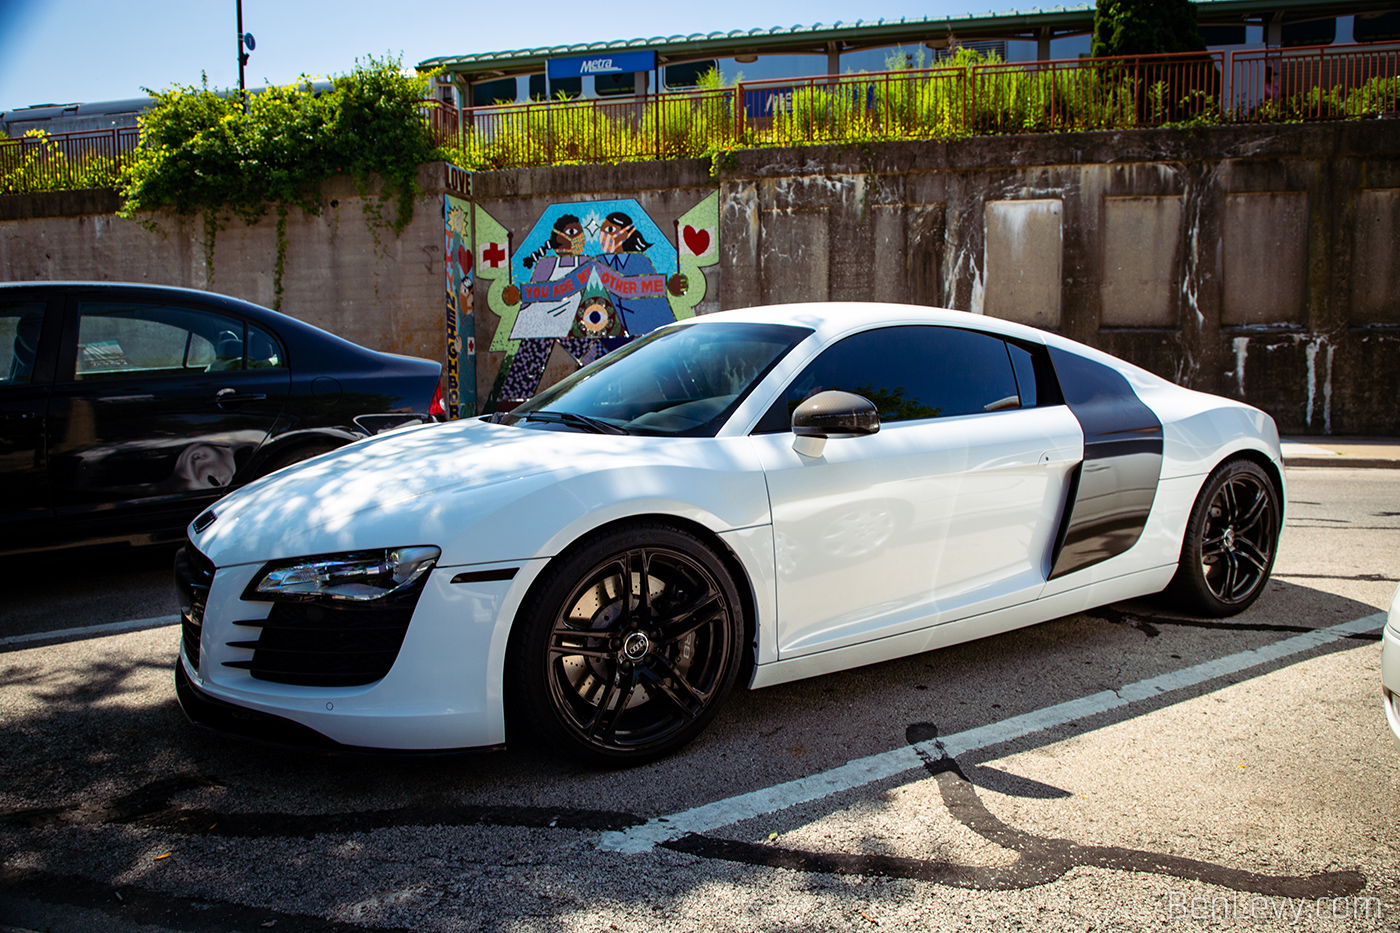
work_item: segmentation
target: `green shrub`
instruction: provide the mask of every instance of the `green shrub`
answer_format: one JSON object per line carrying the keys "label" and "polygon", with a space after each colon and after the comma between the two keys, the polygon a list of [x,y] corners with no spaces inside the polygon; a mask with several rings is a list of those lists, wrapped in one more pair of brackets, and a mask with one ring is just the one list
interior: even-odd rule
{"label": "green shrub", "polygon": [[154,94],[157,103],[141,119],[142,145],[129,164],[123,193],[127,199],[123,214],[130,217],[166,208],[181,214],[229,211],[251,224],[273,207],[283,211],[291,204],[313,214],[321,209],[320,185],[327,179],[341,174],[357,179],[363,191],[375,174],[386,181],[382,200],[395,199],[392,229],[400,232],[411,218],[417,167],[441,156],[421,112],[427,79],[403,74],[397,60],[367,58],[349,74],[333,78],[331,90],[318,94],[310,79],[247,96],[246,103],[237,93],[212,91],[205,82],[199,87],[176,87]]}

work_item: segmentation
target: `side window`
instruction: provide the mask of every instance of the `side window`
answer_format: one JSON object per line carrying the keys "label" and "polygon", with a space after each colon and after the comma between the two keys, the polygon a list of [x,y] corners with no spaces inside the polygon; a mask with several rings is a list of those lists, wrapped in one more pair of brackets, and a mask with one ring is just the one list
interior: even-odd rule
{"label": "side window", "polygon": [[249,325],[247,331],[248,336],[247,355],[247,369],[258,369],[281,368],[286,366],[285,357],[277,340],[269,333],[253,325]]}
{"label": "side window", "polygon": [[174,306],[139,304],[124,302],[81,302],[79,309],[78,343],[75,376],[79,381],[129,375],[172,375],[244,369],[245,325],[241,320],[202,310]]}
{"label": "side window", "polygon": [[472,86],[472,106],[476,107],[515,102],[517,95],[516,79],[512,76],[491,81],[479,83]]}
{"label": "side window", "polygon": [[40,334],[43,326],[45,302],[18,302],[0,305],[0,385],[18,385],[29,384],[33,379]]}
{"label": "side window", "polygon": [[1014,344],[1007,344],[1008,350],[1013,367],[1020,400],[1020,407],[1035,407],[1037,403],[1037,384],[1033,357],[1030,351]]}
{"label": "side window", "polygon": [[1007,345],[1002,339],[973,331],[931,326],[907,326],[878,329],[853,335],[828,348],[789,385],[784,395],[760,421],[755,433],[771,433],[789,430],[791,412],[805,399],[823,390],[838,389],[862,395],[874,402],[884,423],[991,412],[1023,406]]}

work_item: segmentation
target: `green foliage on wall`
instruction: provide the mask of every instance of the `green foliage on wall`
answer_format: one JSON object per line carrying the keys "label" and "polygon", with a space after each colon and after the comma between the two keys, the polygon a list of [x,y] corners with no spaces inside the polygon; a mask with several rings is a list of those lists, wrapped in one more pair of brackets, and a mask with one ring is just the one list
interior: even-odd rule
{"label": "green foliage on wall", "polygon": [[273,208],[279,215],[278,268],[282,265],[286,208],[293,205],[312,215],[322,211],[321,183],[341,174],[356,180],[363,194],[376,174],[385,181],[379,202],[366,207],[366,222],[401,232],[412,218],[418,166],[442,157],[421,112],[427,77],[403,74],[398,60],[369,58],[358,62],[350,74],[333,78],[331,90],[318,92],[310,79],[247,96],[247,106],[238,94],[211,90],[206,81],[200,86],[177,87],[155,94],[156,104],[141,119],[143,145],[132,158],[125,175],[123,217],[136,218],[165,208],[182,215],[206,214],[206,255],[212,256],[212,239],[220,224],[208,221],[230,213],[251,225]]}
{"label": "green foliage on wall", "polygon": [[1206,44],[1198,32],[1196,4],[1187,0],[1097,0],[1091,51],[1093,57],[1196,51],[1206,49]]}

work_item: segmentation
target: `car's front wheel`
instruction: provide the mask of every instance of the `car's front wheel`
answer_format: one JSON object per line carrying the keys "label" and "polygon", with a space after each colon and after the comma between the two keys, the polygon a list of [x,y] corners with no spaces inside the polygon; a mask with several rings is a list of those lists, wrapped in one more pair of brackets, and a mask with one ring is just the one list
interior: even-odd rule
{"label": "car's front wheel", "polygon": [[1249,460],[1231,460],[1220,466],[1205,483],[1191,512],[1176,574],[1168,591],[1186,608],[1206,616],[1222,617],[1239,613],[1254,603],[1265,587],[1274,562],[1280,530],[1281,510],[1273,483],[1261,467]]}
{"label": "car's front wheel", "polygon": [[734,683],[742,660],[744,626],[739,596],[725,563],[698,538],[680,529],[655,523],[616,529],[565,555],[547,569],[523,607],[511,645],[507,674],[507,707],[516,727],[528,727],[536,737],[596,764],[635,765],[670,754],[689,742],[709,723]]}

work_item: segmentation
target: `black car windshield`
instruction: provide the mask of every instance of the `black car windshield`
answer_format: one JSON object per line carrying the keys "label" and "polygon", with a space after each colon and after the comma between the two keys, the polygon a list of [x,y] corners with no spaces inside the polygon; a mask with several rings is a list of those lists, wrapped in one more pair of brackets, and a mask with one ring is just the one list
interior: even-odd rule
{"label": "black car windshield", "polygon": [[560,425],[600,433],[621,433],[669,436],[714,436],[751,390],[794,345],[813,332],[808,327],[734,322],[716,322],[669,327],[626,345],[556,384],[496,420],[506,424]]}

